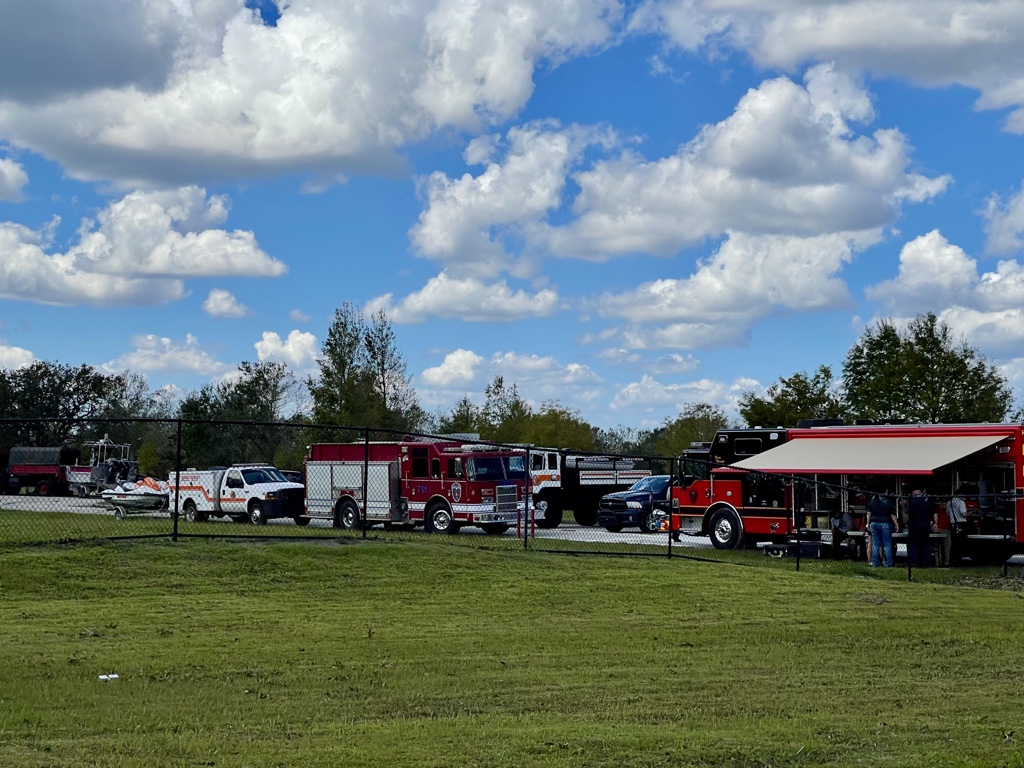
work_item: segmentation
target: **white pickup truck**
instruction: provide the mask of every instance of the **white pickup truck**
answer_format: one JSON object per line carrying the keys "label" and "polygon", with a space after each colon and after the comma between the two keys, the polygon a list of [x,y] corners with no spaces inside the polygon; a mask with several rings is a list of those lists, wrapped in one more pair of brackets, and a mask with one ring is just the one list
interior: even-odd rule
{"label": "white pickup truck", "polygon": [[250,522],[261,525],[274,518],[291,518],[301,525],[308,524],[308,518],[304,517],[304,486],[300,483],[289,482],[277,468],[267,464],[236,464],[229,467],[216,467],[206,470],[187,469],[179,473],[171,472],[168,480],[169,492],[168,508],[172,512],[178,511],[188,522],[202,522],[212,517],[229,517],[238,522]]}

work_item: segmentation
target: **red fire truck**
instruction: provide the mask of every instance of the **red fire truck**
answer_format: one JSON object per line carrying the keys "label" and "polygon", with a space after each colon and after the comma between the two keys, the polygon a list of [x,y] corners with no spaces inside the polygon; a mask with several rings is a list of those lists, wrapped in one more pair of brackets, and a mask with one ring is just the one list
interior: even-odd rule
{"label": "red fire truck", "polygon": [[450,441],[405,441],[391,442],[312,444],[305,463],[306,509],[307,518],[332,520],[335,527],[353,529],[382,523],[386,528],[422,526],[429,532],[456,534],[462,526],[477,526],[489,534],[502,534],[514,525],[527,522],[527,474],[524,451]]}
{"label": "red fire truck", "polygon": [[828,531],[830,518],[849,513],[856,528],[864,528],[866,500],[876,493],[906,498],[913,488],[924,487],[935,501],[937,514],[944,515],[945,502],[954,494],[965,499],[968,509],[966,554],[973,559],[990,559],[997,553],[1024,551],[1024,426],[1017,424],[903,425],[834,425],[788,429],[722,430],[709,445],[696,446],[681,456],[681,484],[672,490],[672,531],[709,536],[713,545],[724,550],[753,545],[763,541],[783,542],[800,530]]}

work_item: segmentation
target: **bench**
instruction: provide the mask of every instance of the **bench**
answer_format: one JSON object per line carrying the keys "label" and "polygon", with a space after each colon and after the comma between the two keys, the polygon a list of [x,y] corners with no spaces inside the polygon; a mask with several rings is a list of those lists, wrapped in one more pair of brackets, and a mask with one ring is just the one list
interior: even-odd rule
{"label": "bench", "polygon": [[1024,554],[1015,554],[1008,558],[1003,565],[1003,576],[1006,577],[1008,573],[1008,568],[1020,566],[1021,568],[1021,578],[1024,578]]}

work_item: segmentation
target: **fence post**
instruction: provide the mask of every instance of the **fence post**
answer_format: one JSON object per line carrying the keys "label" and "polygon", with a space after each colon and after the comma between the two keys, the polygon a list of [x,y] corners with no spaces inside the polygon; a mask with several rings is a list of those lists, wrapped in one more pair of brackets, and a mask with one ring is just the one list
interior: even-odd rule
{"label": "fence post", "polygon": [[801,511],[800,517],[797,523],[796,530],[796,549],[795,568],[796,572],[800,572],[800,565],[802,550],[802,532],[805,519],[803,511]]}
{"label": "fence post", "polygon": [[[522,520],[523,544],[524,551],[528,551],[528,540],[531,517],[532,501],[533,503],[532,492],[533,481],[532,474],[532,465],[529,445],[527,446],[525,459],[526,465],[526,492],[524,496],[524,500]],[[517,521],[518,519],[518,506],[517,504]]]}
{"label": "fence post", "polygon": [[673,538],[674,534],[672,529],[673,523],[673,506],[672,502],[674,497],[673,489],[680,480],[682,473],[682,469],[680,459],[676,457],[671,457],[669,461],[669,467],[670,481],[668,490],[666,496],[666,503],[667,507],[666,511],[668,523],[667,526],[668,537],[667,556],[670,560],[673,555]]}
{"label": "fence post", "polygon": [[172,541],[178,542],[179,510],[178,506],[180,494],[180,473],[182,470],[182,419],[179,417],[176,421],[176,453],[175,460],[176,472],[175,477],[179,492],[175,494],[175,500],[174,507],[171,513],[173,523],[172,534]]}
{"label": "fence post", "polygon": [[361,523],[363,540],[367,538],[368,523],[367,519],[368,509],[368,469],[370,446],[370,432],[369,427],[364,427],[364,460],[362,470],[362,487],[363,491]]}

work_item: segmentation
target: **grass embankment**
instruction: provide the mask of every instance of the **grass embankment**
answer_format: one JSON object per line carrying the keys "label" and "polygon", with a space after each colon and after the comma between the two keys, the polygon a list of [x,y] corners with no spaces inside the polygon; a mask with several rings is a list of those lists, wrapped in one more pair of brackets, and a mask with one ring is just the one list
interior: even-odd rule
{"label": "grass embankment", "polygon": [[[656,559],[584,558],[450,547],[430,541],[387,543],[154,542],[0,551],[0,766],[642,766],[669,765],[795,766],[1022,766],[1024,594]],[[97,676],[113,672],[119,680],[101,683]]]}

